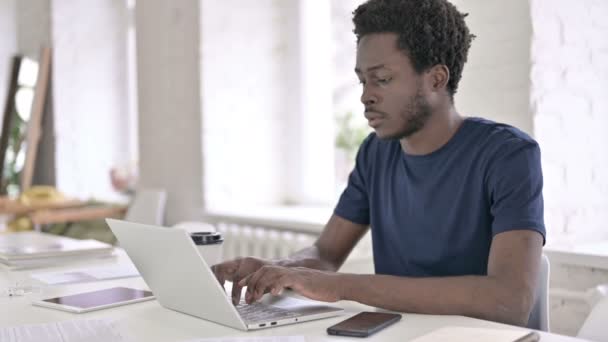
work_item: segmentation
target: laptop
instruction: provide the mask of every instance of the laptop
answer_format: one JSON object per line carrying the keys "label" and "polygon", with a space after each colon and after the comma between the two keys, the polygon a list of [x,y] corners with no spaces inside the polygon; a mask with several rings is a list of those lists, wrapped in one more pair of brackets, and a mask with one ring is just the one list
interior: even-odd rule
{"label": "laptop", "polygon": [[147,225],[112,219],[105,219],[112,231],[162,306],[166,308],[244,331],[266,328],[336,316],[342,313],[343,309],[327,305],[321,302],[299,299],[294,297],[265,295],[261,301],[247,305],[242,299],[240,305],[234,306],[228,293],[219,283],[211,269],[198,251],[186,230]]}

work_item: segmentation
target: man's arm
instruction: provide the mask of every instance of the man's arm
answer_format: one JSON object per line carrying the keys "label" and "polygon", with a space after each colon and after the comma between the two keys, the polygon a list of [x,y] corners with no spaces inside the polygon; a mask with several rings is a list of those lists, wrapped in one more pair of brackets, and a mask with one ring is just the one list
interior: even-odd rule
{"label": "man's arm", "polygon": [[463,276],[428,278],[415,278],[381,275],[363,275],[332,273],[305,269],[289,269],[273,266],[265,267],[241,281],[241,285],[248,285],[247,298],[248,302],[253,302],[269,291],[276,295],[286,286],[303,295],[314,299],[327,301],[352,300],[372,306],[396,311],[431,314],[463,315],[516,325],[526,325],[532,306],[538,273],[543,241],[542,235],[532,230],[512,230],[496,235],[493,239],[489,257],[487,276]]}
{"label": "man's arm", "polygon": [[331,216],[322,233],[313,246],[304,249],[295,253],[285,260],[280,260],[276,264],[280,266],[293,267],[303,267],[321,270],[332,271],[336,271],[339,269],[358,242],[367,231],[368,226],[357,224],[342,218],[334,214]]}
{"label": "man's arm", "polygon": [[263,260],[251,257],[241,258],[224,262],[220,264],[212,266],[213,271],[223,287],[225,281],[233,281],[232,298],[234,303],[238,303],[240,299],[242,286],[238,284],[242,279],[267,266],[296,267],[305,267],[311,269],[331,271],[337,271],[357,243],[367,230],[368,226],[354,223],[332,214],[322,233],[313,246],[301,250],[282,260]]}

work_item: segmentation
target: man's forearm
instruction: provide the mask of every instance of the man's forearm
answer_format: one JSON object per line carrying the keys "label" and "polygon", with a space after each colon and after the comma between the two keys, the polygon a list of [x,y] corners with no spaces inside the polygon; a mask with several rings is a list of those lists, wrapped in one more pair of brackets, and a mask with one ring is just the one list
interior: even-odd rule
{"label": "man's forearm", "polygon": [[329,261],[324,259],[316,245],[303,249],[289,256],[288,258],[279,260],[275,263],[280,266],[289,267],[303,267],[325,271],[337,271],[339,265],[336,265]]}
{"label": "man's forearm", "polygon": [[342,299],[355,301],[372,306],[395,311],[428,314],[463,315],[516,325],[525,325],[528,319],[532,300],[525,289],[512,289],[505,282],[489,276],[466,276],[435,278],[411,278],[382,275],[368,275],[342,274],[340,281],[342,292]]}

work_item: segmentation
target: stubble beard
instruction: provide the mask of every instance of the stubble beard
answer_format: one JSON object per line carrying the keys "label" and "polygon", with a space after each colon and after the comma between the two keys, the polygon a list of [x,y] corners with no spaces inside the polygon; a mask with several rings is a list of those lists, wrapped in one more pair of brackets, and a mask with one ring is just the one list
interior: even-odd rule
{"label": "stubble beard", "polygon": [[398,139],[408,138],[422,129],[431,117],[432,111],[428,103],[419,91],[411,100],[408,105],[401,113],[401,117],[406,123],[403,129],[399,134]]}

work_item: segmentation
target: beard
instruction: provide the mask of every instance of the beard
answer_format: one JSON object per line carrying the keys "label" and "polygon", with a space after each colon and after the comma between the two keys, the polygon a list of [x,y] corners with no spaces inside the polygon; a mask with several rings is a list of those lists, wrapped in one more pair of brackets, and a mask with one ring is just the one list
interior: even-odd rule
{"label": "beard", "polygon": [[405,121],[405,125],[404,125],[396,138],[400,139],[407,138],[411,136],[422,129],[431,116],[432,114],[432,109],[419,90],[411,99],[405,109],[400,114],[401,118]]}

